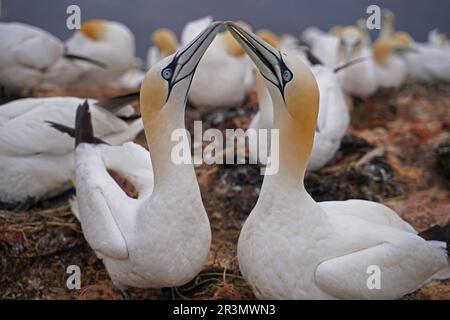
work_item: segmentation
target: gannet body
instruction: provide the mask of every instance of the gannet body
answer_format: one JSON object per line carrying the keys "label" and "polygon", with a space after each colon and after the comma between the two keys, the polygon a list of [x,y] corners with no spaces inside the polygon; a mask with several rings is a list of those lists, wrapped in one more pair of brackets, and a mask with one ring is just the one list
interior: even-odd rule
{"label": "gannet body", "polygon": [[69,60],[64,60],[64,46],[62,42],[51,34],[41,29],[28,25],[20,23],[0,23],[0,86],[8,87],[17,90],[24,88],[30,89],[35,87],[45,81],[49,68],[60,60],[69,63]]}
{"label": "gannet body", "polygon": [[450,45],[448,37],[444,33],[440,33],[438,29],[434,29],[429,32],[428,37],[428,44],[433,47],[440,48],[445,48],[450,49]]}
{"label": "gannet body", "polygon": [[[254,74],[251,62],[227,31],[218,35],[206,52],[199,64],[190,90],[189,101],[194,105],[204,111],[212,110],[216,108],[229,107],[234,107],[242,105],[248,93],[254,84]],[[190,37],[195,36],[195,31],[200,29],[200,24],[207,25],[212,18],[206,17],[189,23],[184,30],[182,34],[182,44],[190,40]],[[211,77],[211,70],[215,70],[215,76]]]}
{"label": "gannet body", "polygon": [[337,57],[337,52],[339,43],[339,39],[336,34],[324,32],[319,29],[315,27],[311,27],[304,30],[304,31],[301,35],[301,39],[308,45],[314,55],[328,67],[333,68],[338,64]]}
{"label": "gannet body", "polygon": [[392,35],[394,41],[400,42],[412,49],[411,52],[404,54],[404,59],[407,67],[408,75],[412,78],[422,81],[431,81],[435,80],[450,81],[450,49],[443,47],[435,47],[428,44],[416,43],[409,35],[404,32],[397,32]]}
{"label": "gannet body", "polygon": [[340,81],[345,92],[355,96],[364,97],[370,96],[372,94],[377,90],[378,86],[377,76],[375,68],[375,63],[372,58],[371,60],[372,54],[371,48],[366,43],[366,38],[359,28],[353,27],[345,27],[340,33],[339,43],[337,51],[337,57],[338,65],[343,64],[355,59],[364,58],[368,58],[366,60],[350,66],[338,74]]}
{"label": "gannet body", "polygon": [[[73,171],[73,144],[72,139],[50,127],[47,121],[56,122],[66,126],[73,127],[76,109],[83,99],[70,97],[53,97],[49,98],[32,98],[16,100],[0,106],[0,202],[11,203],[18,203],[30,199],[39,200],[56,195],[70,188]],[[96,127],[96,135],[111,144],[120,144],[134,138],[143,128],[142,121],[138,119],[129,124],[111,113],[97,106],[92,106],[93,121]],[[121,112],[128,115],[134,110],[131,106],[127,106]],[[90,104],[95,105],[96,100],[89,100]]]}
{"label": "gannet body", "polygon": [[[409,52],[404,52],[403,57],[409,77],[421,81],[431,81],[435,80],[450,81],[450,56],[448,46],[436,46],[432,43],[417,43],[408,33],[400,31],[395,32],[395,16],[387,10],[384,15],[383,28],[380,37],[382,39],[388,39],[409,49]],[[444,37],[440,34],[441,42],[445,44]],[[433,33],[431,33],[430,36],[433,42]]]}
{"label": "gannet body", "polygon": [[[67,50],[76,54],[89,57],[102,62],[106,68],[101,68],[97,66],[80,61],[60,61],[49,69],[49,73],[47,82],[52,83],[68,85],[106,85],[115,81],[128,70],[132,67],[135,61],[135,43],[134,36],[130,30],[124,25],[118,22],[103,20],[90,20],[83,23],[80,30],[74,33],[65,43]],[[63,77],[66,74],[75,74],[76,77],[68,79]]]}
{"label": "gannet body", "polygon": [[[250,284],[257,298],[264,299],[395,299],[415,290],[433,277],[438,272],[449,268],[446,252],[441,243],[426,241],[417,235],[415,230],[388,208],[380,204],[359,200],[325,202],[321,204],[314,201],[304,188],[303,179],[312,148],[318,113],[319,91],[313,75],[308,68],[298,57],[280,53],[255,35],[244,30],[234,23],[227,22],[227,26],[241,43],[264,77],[273,102],[274,114],[274,127],[279,129],[279,169],[277,173],[265,176],[258,201],[242,228],[238,243],[238,257],[241,273]],[[380,288],[375,290],[368,284],[369,272],[374,265],[381,271]]]}
{"label": "gannet body", "polygon": [[[149,70],[141,87],[141,111],[150,153],[131,143],[116,148],[102,144],[93,144],[92,136],[80,133],[75,135],[88,137],[77,141],[76,154],[76,181],[78,214],[84,234],[89,244],[102,259],[115,285],[122,289],[129,287],[172,287],[186,284],[201,270],[209,252],[211,237],[210,225],[203,205],[194,169],[192,164],[178,164],[171,158],[172,150],[178,143],[171,139],[174,130],[181,130],[185,135],[184,110],[188,92],[197,64],[220,28],[221,23],[212,23],[189,44],[175,54],[163,59]],[[130,198],[116,185],[106,170],[114,169],[129,179],[140,193],[137,199]],[[84,127],[84,131],[89,132],[88,119],[88,106],[80,106],[77,128]]]}
{"label": "gannet body", "polygon": [[379,87],[384,88],[398,88],[405,80],[407,76],[407,66],[403,57],[404,56],[403,51],[408,50],[406,47],[391,40],[378,40],[374,43],[372,55],[374,62],[376,76]]}

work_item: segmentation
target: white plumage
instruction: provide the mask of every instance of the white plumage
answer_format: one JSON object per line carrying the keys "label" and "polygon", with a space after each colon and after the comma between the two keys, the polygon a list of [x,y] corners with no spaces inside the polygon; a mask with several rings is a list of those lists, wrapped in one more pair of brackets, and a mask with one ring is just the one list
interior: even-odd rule
{"label": "white plumage", "polygon": [[[432,241],[428,242],[418,236],[412,227],[405,222],[390,209],[380,204],[362,200],[338,201],[316,203],[305,190],[303,180],[312,147],[319,102],[319,89],[311,72],[298,57],[287,54],[282,56],[269,46],[258,46],[254,37],[234,23],[226,23],[230,30],[238,30],[233,34],[242,44],[265,78],[274,105],[274,127],[279,129],[280,135],[279,147],[280,155],[278,173],[265,176],[259,199],[244,225],[238,241],[238,258],[241,272],[252,287],[256,296],[261,299],[396,299],[417,289],[440,272],[449,270],[447,254],[442,245]],[[368,284],[368,271],[371,266],[377,266],[381,272],[381,288],[372,290]],[[282,78],[270,70],[276,70],[275,66],[281,68]],[[292,139],[292,132],[298,133],[297,139]]]}
{"label": "white plumage", "polygon": [[85,56],[105,64],[106,68],[102,68],[94,64],[81,61],[70,61],[64,60],[59,62],[49,70],[48,81],[50,83],[68,85],[106,85],[115,81],[128,70],[133,67],[135,60],[135,43],[134,36],[130,30],[124,25],[118,22],[103,20],[89,20],[84,23],[79,31],[75,32],[65,43],[68,51],[74,54]]}
{"label": "white plumage", "polygon": [[[211,231],[192,164],[176,164],[171,157],[172,150],[177,143],[170,138],[175,129],[186,135],[184,123],[184,111],[186,98],[196,65],[220,28],[220,23],[213,23],[185,48],[181,48],[176,55],[169,56],[152,67],[147,74],[141,87],[141,108],[150,154],[144,149],[132,143],[128,143],[118,147],[80,143],[76,149],[76,179],[78,216],[85,236],[90,245],[102,259],[115,285],[122,289],[129,287],[173,287],[185,284],[193,278],[201,269],[209,251],[211,240]],[[130,181],[140,194],[136,200],[128,197],[113,180],[106,169],[115,169]]]}
{"label": "white plumage", "polygon": [[28,25],[20,23],[0,23],[0,86],[9,87],[13,89],[32,88],[45,81],[49,68],[60,60],[63,60],[64,46],[61,41],[49,33],[41,29]]}
{"label": "white plumage", "polygon": [[[50,121],[73,127],[76,108],[84,99],[68,97],[54,97],[50,98],[33,98],[17,100],[0,106],[0,201],[10,203],[22,202],[30,198],[37,200],[53,196],[68,189],[71,185],[71,179],[73,175],[73,140],[65,134],[59,132],[50,126],[46,121]],[[96,136],[112,144],[119,144],[132,139],[143,129],[141,118],[132,123],[128,124],[113,114],[95,105],[96,100],[88,100],[93,105],[92,112]],[[129,114],[134,110],[130,105],[120,111],[124,114]]]}

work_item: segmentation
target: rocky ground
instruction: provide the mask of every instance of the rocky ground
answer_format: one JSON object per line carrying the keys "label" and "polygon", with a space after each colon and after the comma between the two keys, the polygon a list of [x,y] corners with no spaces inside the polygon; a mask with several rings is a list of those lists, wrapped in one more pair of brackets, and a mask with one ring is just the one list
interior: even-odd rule
{"label": "rocky ground", "polygon": [[[419,231],[437,224],[447,224],[450,218],[450,84],[423,85],[415,83],[409,83],[398,91],[382,92],[367,100],[356,101],[351,105],[352,124],[335,158],[324,168],[307,176],[305,183],[308,190],[317,201],[359,198],[381,202],[391,207]],[[0,298],[13,299],[122,299],[120,292],[114,288],[103,265],[85,241],[79,224],[71,213],[68,203],[73,190],[57,198],[41,202],[25,211],[0,211]],[[229,166],[203,165],[196,168],[205,208],[210,218],[213,236],[211,252],[204,269],[191,283],[177,289],[176,299],[253,299],[252,292],[240,274],[236,257],[236,243],[243,223],[256,202],[262,182],[258,167],[250,165],[233,165]],[[194,107],[188,107],[186,123],[191,129],[193,120],[202,119],[207,127],[226,128],[246,128],[257,109],[256,97],[252,94],[244,107],[201,115]],[[407,299],[450,299],[450,280],[433,282],[404,298]],[[71,95],[98,98],[110,96],[118,92],[110,89],[91,88],[60,91],[53,89],[36,92],[38,96]],[[133,299],[171,299],[171,293],[169,289],[155,290],[130,289],[129,296]],[[82,272],[82,289],[69,291],[66,286],[66,268],[70,265],[79,265]],[[123,188],[132,191],[130,185],[112,172]],[[136,141],[145,145],[145,139],[142,134]]]}

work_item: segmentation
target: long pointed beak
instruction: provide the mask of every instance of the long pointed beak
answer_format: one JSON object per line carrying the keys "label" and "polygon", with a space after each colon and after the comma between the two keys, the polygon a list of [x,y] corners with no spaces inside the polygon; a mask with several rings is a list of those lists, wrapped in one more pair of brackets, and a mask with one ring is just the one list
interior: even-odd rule
{"label": "long pointed beak", "polygon": [[178,51],[175,56],[173,62],[177,65],[174,68],[174,72],[171,83],[173,87],[173,85],[181,80],[194,73],[196,68],[202,57],[206,51],[220,29],[222,22],[214,22],[209,25],[206,29],[202,31],[199,35],[183,48]]}
{"label": "long pointed beak", "polygon": [[268,44],[255,34],[243,28],[236,23],[228,21],[224,23],[233,36],[241,45],[246,52],[253,61],[263,76],[283,91],[284,86],[282,77],[281,64],[283,64],[281,54],[280,52]]}

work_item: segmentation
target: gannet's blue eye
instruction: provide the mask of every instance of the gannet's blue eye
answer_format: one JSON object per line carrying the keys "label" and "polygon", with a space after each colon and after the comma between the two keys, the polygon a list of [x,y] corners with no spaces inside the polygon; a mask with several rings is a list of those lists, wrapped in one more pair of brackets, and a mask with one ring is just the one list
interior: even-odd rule
{"label": "gannet's blue eye", "polygon": [[293,77],[291,71],[286,69],[287,70],[284,70],[282,75],[283,79],[285,82],[289,82],[292,78]]}
{"label": "gannet's blue eye", "polygon": [[172,76],[172,69],[170,68],[165,68],[162,72],[161,74],[164,79],[166,80],[170,80]]}

